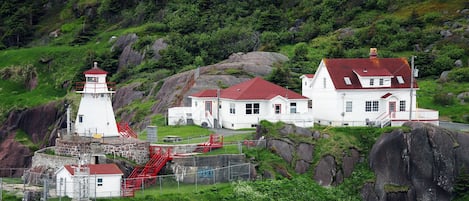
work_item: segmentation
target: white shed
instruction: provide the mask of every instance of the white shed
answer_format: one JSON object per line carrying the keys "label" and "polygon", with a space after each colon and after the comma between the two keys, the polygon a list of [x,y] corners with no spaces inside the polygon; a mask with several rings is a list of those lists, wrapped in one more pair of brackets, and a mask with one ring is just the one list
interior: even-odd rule
{"label": "white shed", "polygon": [[63,166],[58,170],[56,172],[56,190],[58,196],[65,196],[77,199],[82,199],[100,197],[121,197],[121,182],[123,173],[116,164],[87,164],[85,165],[67,165]]}

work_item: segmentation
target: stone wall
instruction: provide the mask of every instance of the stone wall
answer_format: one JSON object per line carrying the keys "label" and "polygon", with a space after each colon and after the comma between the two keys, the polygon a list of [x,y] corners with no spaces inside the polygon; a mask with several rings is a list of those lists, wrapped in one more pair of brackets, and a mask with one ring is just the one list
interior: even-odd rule
{"label": "stone wall", "polygon": [[53,149],[55,147],[48,147],[43,149],[42,149],[35,152],[33,157],[32,158],[32,163],[31,167],[47,167],[53,169],[54,171],[65,165],[72,164],[77,164],[79,158],[75,157],[70,157],[64,156],[52,155],[44,153],[45,150],[49,149]]}
{"label": "stone wall", "polygon": [[106,154],[113,155],[113,157],[122,157],[128,159],[137,163],[138,164],[145,164],[149,159],[149,142],[142,141],[135,139],[87,139],[76,137],[77,138],[66,139],[56,138],[55,154],[61,156],[68,156],[77,157],[84,153],[89,153],[92,155],[101,155]]}

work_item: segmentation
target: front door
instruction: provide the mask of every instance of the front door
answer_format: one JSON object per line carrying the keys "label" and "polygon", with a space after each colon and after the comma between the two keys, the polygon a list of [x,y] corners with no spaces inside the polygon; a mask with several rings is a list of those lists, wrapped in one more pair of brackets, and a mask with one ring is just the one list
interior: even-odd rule
{"label": "front door", "polygon": [[212,115],[212,101],[206,101],[205,103],[205,107],[206,117],[208,114]]}
{"label": "front door", "polygon": [[389,114],[391,118],[395,118],[396,108],[396,102],[392,101],[393,102],[389,102]]}

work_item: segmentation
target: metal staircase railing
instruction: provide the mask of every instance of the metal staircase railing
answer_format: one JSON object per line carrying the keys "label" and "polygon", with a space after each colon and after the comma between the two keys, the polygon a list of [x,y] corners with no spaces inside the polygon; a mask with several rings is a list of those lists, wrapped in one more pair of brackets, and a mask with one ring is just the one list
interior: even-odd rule
{"label": "metal staircase railing", "polygon": [[128,124],[129,123],[123,122],[119,122],[117,125],[118,131],[121,136],[125,138],[137,138],[137,134],[132,130]]}
{"label": "metal staircase railing", "polygon": [[153,184],[155,180],[157,175],[166,164],[171,158],[170,154],[172,153],[170,148],[165,151],[160,147],[156,153],[152,153],[150,160],[143,166],[137,166],[123,183],[122,188],[122,193],[124,197],[133,197],[136,190],[140,190],[142,187],[142,185],[149,185]]}

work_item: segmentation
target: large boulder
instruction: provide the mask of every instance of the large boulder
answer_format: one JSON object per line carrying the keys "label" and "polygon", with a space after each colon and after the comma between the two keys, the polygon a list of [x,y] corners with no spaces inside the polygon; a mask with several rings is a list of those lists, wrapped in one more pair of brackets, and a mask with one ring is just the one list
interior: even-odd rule
{"label": "large boulder", "polygon": [[411,123],[410,122],[403,125],[411,128],[411,133],[400,130],[396,130],[390,133],[384,134],[379,138],[373,147],[370,154],[370,165],[376,175],[375,192],[380,200],[450,200],[453,192],[455,181],[463,167],[469,167],[469,135],[448,130],[429,124],[415,122]]}
{"label": "large boulder", "polygon": [[277,139],[268,140],[268,145],[267,145],[269,149],[276,153],[280,156],[286,161],[287,161],[290,165],[293,159],[294,153],[294,151],[295,151],[293,143],[286,139],[279,140]]}
{"label": "large boulder", "polygon": [[233,54],[227,59],[219,63],[199,68],[174,75],[165,79],[163,84],[154,98],[159,101],[152,108],[153,113],[167,113],[167,109],[171,107],[190,106],[190,101],[187,97],[192,94],[207,89],[216,89],[220,88],[220,85],[227,86],[231,86],[248,80],[252,78],[252,76],[267,76],[272,70],[272,66],[278,63],[282,63],[288,60],[288,58],[282,54],[271,52],[251,52],[247,53],[237,53]]}
{"label": "large boulder", "polygon": [[326,186],[331,186],[334,182],[336,180],[337,166],[336,162],[333,156],[328,155],[321,158],[321,159],[318,164],[315,168],[313,178],[319,185]]}

